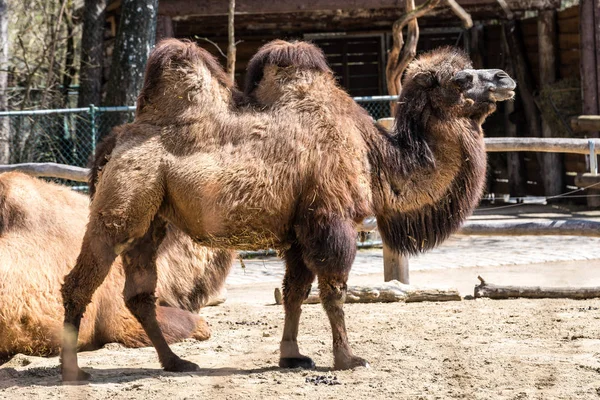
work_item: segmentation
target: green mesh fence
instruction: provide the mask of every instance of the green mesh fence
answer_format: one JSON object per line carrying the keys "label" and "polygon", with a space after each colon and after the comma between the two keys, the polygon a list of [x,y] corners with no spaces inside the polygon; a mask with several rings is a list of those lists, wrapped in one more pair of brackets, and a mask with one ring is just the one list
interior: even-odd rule
{"label": "green mesh fence", "polygon": [[[52,162],[80,166],[86,166],[90,157],[94,152],[97,141],[109,132],[113,127],[133,120],[135,107],[97,107],[91,106],[87,108],[78,108],[47,110],[23,111],[12,111],[0,112],[0,132],[7,129],[10,133],[1,137],[9,137],[10,143],[11,163],[39,162]],[[394,96],[377,96],[355,98],[358,104],[365,108],[375,120],[390,116],[390,105],[397,100]]]}
{"label": "green mesh fence", "polygon": [[8,135],[10,142],[10,163],[39,162],[53,162],[72,165],[85,166],[91,155],[94,151],[97,139],[107,132],[114,126],[133,120],[135,107],[91,107],[85,108],[59,109],[51,110],[17,111],[0,112],[0,131],[8,129]]}
{"label": "green mesh fence", "polygon": [[391,117],[392,115],[391,110],[397,101],[398,97],[396,96],[373,96],[369,97],[355,97],[354,100],[360,105],[367,110],[372,117],[376,120],[383,118]]}

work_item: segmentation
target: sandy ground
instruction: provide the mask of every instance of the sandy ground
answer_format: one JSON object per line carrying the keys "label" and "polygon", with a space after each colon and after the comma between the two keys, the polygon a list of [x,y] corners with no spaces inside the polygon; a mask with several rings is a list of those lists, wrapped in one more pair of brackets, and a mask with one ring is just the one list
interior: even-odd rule
{"label": "sandy ground", "polygon": [[[306,397],[318,399],[387,399],[394,398],[421,399],[472,398],[479,399],[600,399],[600,300],[583,301],[563,300],[475,300],[446,303],[421,303],[365,304],[345,305],[349,335],[356,354],[369,359],[372,368],[347,371],[332,371],[331,336],[326,317],[319,305],[305,305],[301,323],[300,342],[302,352],[313,357],[318,367],[314,370],[282,370],[277,367],[279,338],[282,330],[283,309],[273,304],[273,282],[230,286],[226,304],[202,310],[213,329],[213,337],[204,343],[191,340],[172,346],[176,353],[199,364],[203,370],[192,374],[167,373],[160,370],[153,348],[127,349],[113,343],[96,352],[80,353],[80,364],[94,376],[88,385],[61,385],[57,358],[46,359],[19,355],[0,368],[0,398],[15,399],[81,398],[102,399],[292,399]],[[413,285],[455,286],[464,294],[471,293],[479,273],[492,283],[588,286],[600,285],[600,260],[494,268],[484,267],[445,270],[417,271],[411,276]],[[353,277],[351,283],[377,283],[382,279],[380,274]]]}

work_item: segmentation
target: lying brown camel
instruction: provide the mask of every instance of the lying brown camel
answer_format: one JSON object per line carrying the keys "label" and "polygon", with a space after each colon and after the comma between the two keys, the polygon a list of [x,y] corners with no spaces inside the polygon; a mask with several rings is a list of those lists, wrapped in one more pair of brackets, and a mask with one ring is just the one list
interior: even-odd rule
{"label": "lying brown camel", "polygon": [[[61,344],[63,310],[60,298],[61,279],[75,263],[85,231],[88,216],[89,198],[64,187],[33,178],[21,173],[0,173],[0,364],[18,353],[42,356],[57,355]],[[158,320],[168,342],[174,342],[190,337],[205,341],[210,335],[210,330],[206,323],[197,313],[211,295],[218,293],[233,261],[231,251],[211,250],[195,244],[177,228],[170,227],[166,237],[160,248],[157,261],[159,274],[157,296],[161,305],[157,309]],[[108,277],[96,293],[82,321],[78,346],[85,350],[96,349],[109,342],[119,342],[128,347],[138,347],[150,345],[149,339],[139,324],[126,308],[121,294],[125,279],[121,260],[117,259]]]}
{"label": "lying brown camel", "polygon": [[[204,245],[222,248],[260,249],[268,247],[280,249],[287,264],[283,291],[286,314],[280,361],[281,366],[313,366],[312,360],[298,353],[297,337],[301,303],[317,275],[321,300],[332,325],[334,366],[339,369],[367,365],[365,360],[352,354],[347,338],[343,310],[347,279],[356,251],[355,225],[374,213],[383,228],[383,238],[398,251],[416,251],[430,244],[408,246],[409,239],[389,237],[408,229],[403,221],[424,210],[434,212],[452,197],[471,196],[463,205],[477,204],[485,172],[485,154],[480,123],[493,109],[493,102],[513,97],[514,82],[504,74],[471,70],[467,57],[451,49],[429,54],[414,63],[408,74],[400,103],[410,102],[415,115],[399,114],[394,134],[375,127],[370,117],[337,84],[320,51],[312,46],[262,49],[251,62],[248,71],[256,97],[280,103],[282,107],[266,107],[260,112],[238,109],[232,85],[214,59],[205,51],[190,43],[171,39],[160,43],[149,58],[135,122],[121,128],[121,133],[98,182],[85,238],[75,267],[65,279],[62,291],[65,310],[65,332],[62,351],[63,381],[88,379],[89,375],[78,367],[75,348],[81,317],[96,288],[102,283],[115,256],[122,254],[126,273],[125,303],[141,323],[156,348],[160,362],[169,371],[197,371],[197,365],[179,358],[170,350],[156,321],[154,296],[156,250],[164,234],[164,218]],[[428,228],[425,214],[420,230],[433,229],[441,239],[453,225]],[[469,211],[449,206],[445,209],[457,212],[447,217],[464,218]],[[260,87],[272,83],[282,88]]]}

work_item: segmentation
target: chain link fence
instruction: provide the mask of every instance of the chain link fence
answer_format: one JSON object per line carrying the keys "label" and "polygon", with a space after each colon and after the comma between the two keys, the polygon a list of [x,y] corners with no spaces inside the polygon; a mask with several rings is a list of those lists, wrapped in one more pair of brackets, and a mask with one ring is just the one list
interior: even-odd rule
{"label": "chain link fence", "polygon": [[133,120],[135,107],[99,107],[92,106],[85,108],[77,108],[46,110],[20,111],[10,111],[0,112],[0,130],[8,130],[8,136],[3,132],[3,137],[9,137],[10,163],[38,162],[52,162],[80,166],[85,166],[93,153],[98,139],[108,132],[115,126]]}
{"label": "chain link fence", "polygon": [[[78,166],[86,166],[90,157],[94,152],[97,141],[116,126],[133,120],[135,107],[99,107],[91,106],[86,108],[77,108],[46,110],[22,111],[10,111],[0,112],[0,137],[8,137],[10,144],[10,163],[41,162],[53,162]],[[377,96],[373,97],[359,97],[355,98],[358,104],[365,108],[375,120],[390,116],[390,104],[398,99],[394,96]],[[3,131],[8,129],[8,136]]]}

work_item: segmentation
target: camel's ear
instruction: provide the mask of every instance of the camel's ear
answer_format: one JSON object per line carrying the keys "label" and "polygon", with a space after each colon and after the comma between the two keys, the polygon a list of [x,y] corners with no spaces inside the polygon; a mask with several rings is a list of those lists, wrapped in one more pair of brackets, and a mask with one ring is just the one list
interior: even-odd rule
{"label": "camel's ear", "polygon": [[429,71],[423,71],[425,72],[420,72],[416,74],[413,78],[414,81],[420,86],[424,88],[428,88],[433,87],[436,83],[437,81],[434,75]]}

